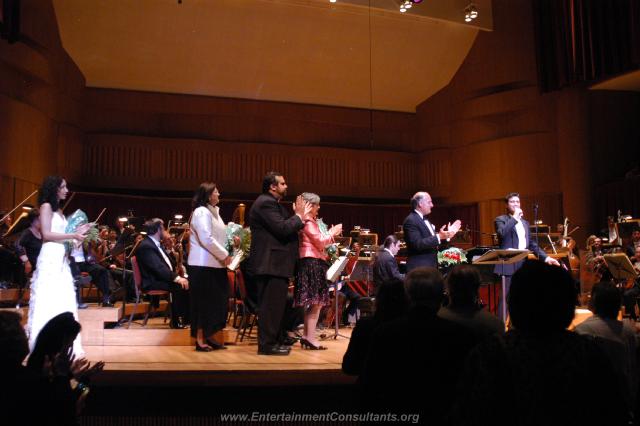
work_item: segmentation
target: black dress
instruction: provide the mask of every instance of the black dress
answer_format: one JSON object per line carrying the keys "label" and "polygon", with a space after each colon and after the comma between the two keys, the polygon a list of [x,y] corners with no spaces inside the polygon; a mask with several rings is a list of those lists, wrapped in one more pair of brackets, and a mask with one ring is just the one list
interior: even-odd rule
{"label": "black dress", "polygon": [[188,268],[190,287],[191,327],[191,333],[192,337],[196,337],[197,330],[201,328],[203,329],[204,336],[209,336],[225,327],[228,311],[229,286],[226,268],[218,268],[202,266],[193,266],[189,265]]}

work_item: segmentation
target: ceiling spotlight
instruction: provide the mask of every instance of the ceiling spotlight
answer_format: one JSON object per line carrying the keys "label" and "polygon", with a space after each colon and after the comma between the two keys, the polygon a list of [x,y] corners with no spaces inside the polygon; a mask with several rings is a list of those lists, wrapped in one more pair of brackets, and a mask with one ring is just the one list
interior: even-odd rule
{"label": "ceiling spotlight", "polygon": [[336,3],[337,0],[329,0],[331,4],[332,3]]}
{"label": "ceiling spotlight", "polygon": [[414,2],[411,0],[400,0],[400,5],[399,9],[401,13],[405,13],[406,11],[412,7]]}
{"label": "ceiling spotlight", "polygon": [[465,22],[470,22],[475,19],[476,19],[478,15],[478,11],[474,3],[470,3],[464,10],[464,18]]}

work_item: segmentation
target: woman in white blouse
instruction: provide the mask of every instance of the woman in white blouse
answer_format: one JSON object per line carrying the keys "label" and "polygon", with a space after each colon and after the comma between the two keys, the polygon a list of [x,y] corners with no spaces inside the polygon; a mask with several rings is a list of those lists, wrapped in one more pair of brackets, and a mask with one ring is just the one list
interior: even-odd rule
{"label": "woman in white blouse", "polygon": [[188,269],[190,285],[191,309],[191,335],[196,338],[196,350],[207,352],[214,350],[227,348],[213,340],[213,335],[225,327],[228,310],[228,301],[229,287],[226,267],[232,259],[226,248],[226,225],[219,215],[218,201],[220,195],[215,183],[205,182],[200,185],[195,194],[192,203],[194,209],[191,221],[190,248],[188,259]]}

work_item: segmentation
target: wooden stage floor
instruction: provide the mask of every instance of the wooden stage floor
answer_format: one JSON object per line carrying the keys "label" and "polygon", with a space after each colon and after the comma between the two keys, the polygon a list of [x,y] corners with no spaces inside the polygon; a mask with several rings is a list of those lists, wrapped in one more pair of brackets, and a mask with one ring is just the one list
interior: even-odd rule
{"label": "wooden stage floor", "polygon": [[[118,335],[118,338],[106,338],[103,345],[84,345],[87,357],[91,362],[105,361],[104,372],[96,378],[98,383],[106,385],[132,385],[143,379],[147,384],[170,386],[181,385],[238,385],[265,386],[297,384],[346,384],[355,382],[355,378],[343,374],[341,370],[342,358],[348,346],[349,339],[342,337],[320,341],[328,350],[314,350],[302,349],[299,343],[293,345],[289,356],[266,356],[257,354],[256,330],[254,329],[251,337],[234,345],[236,330],[230,327],[225,330],[226,349],[204,353],[195,351],[188,330],[172,330],[160,319],[151,319],[145,328],[135,324],[129,329],[124,328],[105,330],[105,334]],[[142,332],[150,337],[164,334],[173,336],[168,339],[168,344],[153,345],[149,342],[141,342]],[[341,335],[350,336],[352,328],[340,328]],[[325,329],[317,332],[330,336],[334,334],[334,329]],[[107,345],[107,340],[114,343]]]}

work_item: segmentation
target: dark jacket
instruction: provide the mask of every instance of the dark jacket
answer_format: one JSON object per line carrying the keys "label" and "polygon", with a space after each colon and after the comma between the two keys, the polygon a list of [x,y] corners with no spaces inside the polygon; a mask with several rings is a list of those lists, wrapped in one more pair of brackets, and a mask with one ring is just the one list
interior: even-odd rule
{"label": "dark jacket", "polygon": [[418,267],[437,267],[437,255],[439,243],[435,230],[432,235],[423,219],[417,212],[413,211],[405,219],[403,225],[404,237],[407,247],[408,256],[407,265],[407,272]]}
{"label": "dark jacket", "polygon": [[288,278],[293,276],[298,253],[298,232],[305,225],[297,215],[293,215],[268,192],[259,196],[252,206],[249,215],[249,220],[252,238],[249,261],[249,271],[253,276],[266,275]]}
{"label": "dark jacket", "polygon": [[[515,227],[518,222],[510,215],[501,215],[496,218],[494,222],[495,228],[499,241],[500,249],[517,249],[519,246],[519,241]],[[545,260],[547,255],[530,237],[529,223],[525,220],[521,219],[525,232],[526,248],[538,256],[540,260]],[[519,262],[511,265],[504,265],[504,271],[502,265],[496,265],[494,271],[497,275],[513,275],[516,270],[520,268],[523,262]]]}
{"label": "dark jacket", "polygon": [[376,259],[373,266],[373,277],[376,288],[386,281],[393,279],[403,280],[404,276],[399,271],[398,265],[394,256],[390,253],[383,249],[376,254]]}
{"label": "dark jacket", "polygon": [[142,241],[135,252],[141,274],[143,289],[147,290],[151,289],[158,290],[169,290],[171,284],[177,275],[168,265],[162,256],[154,242],[147,236]]}

